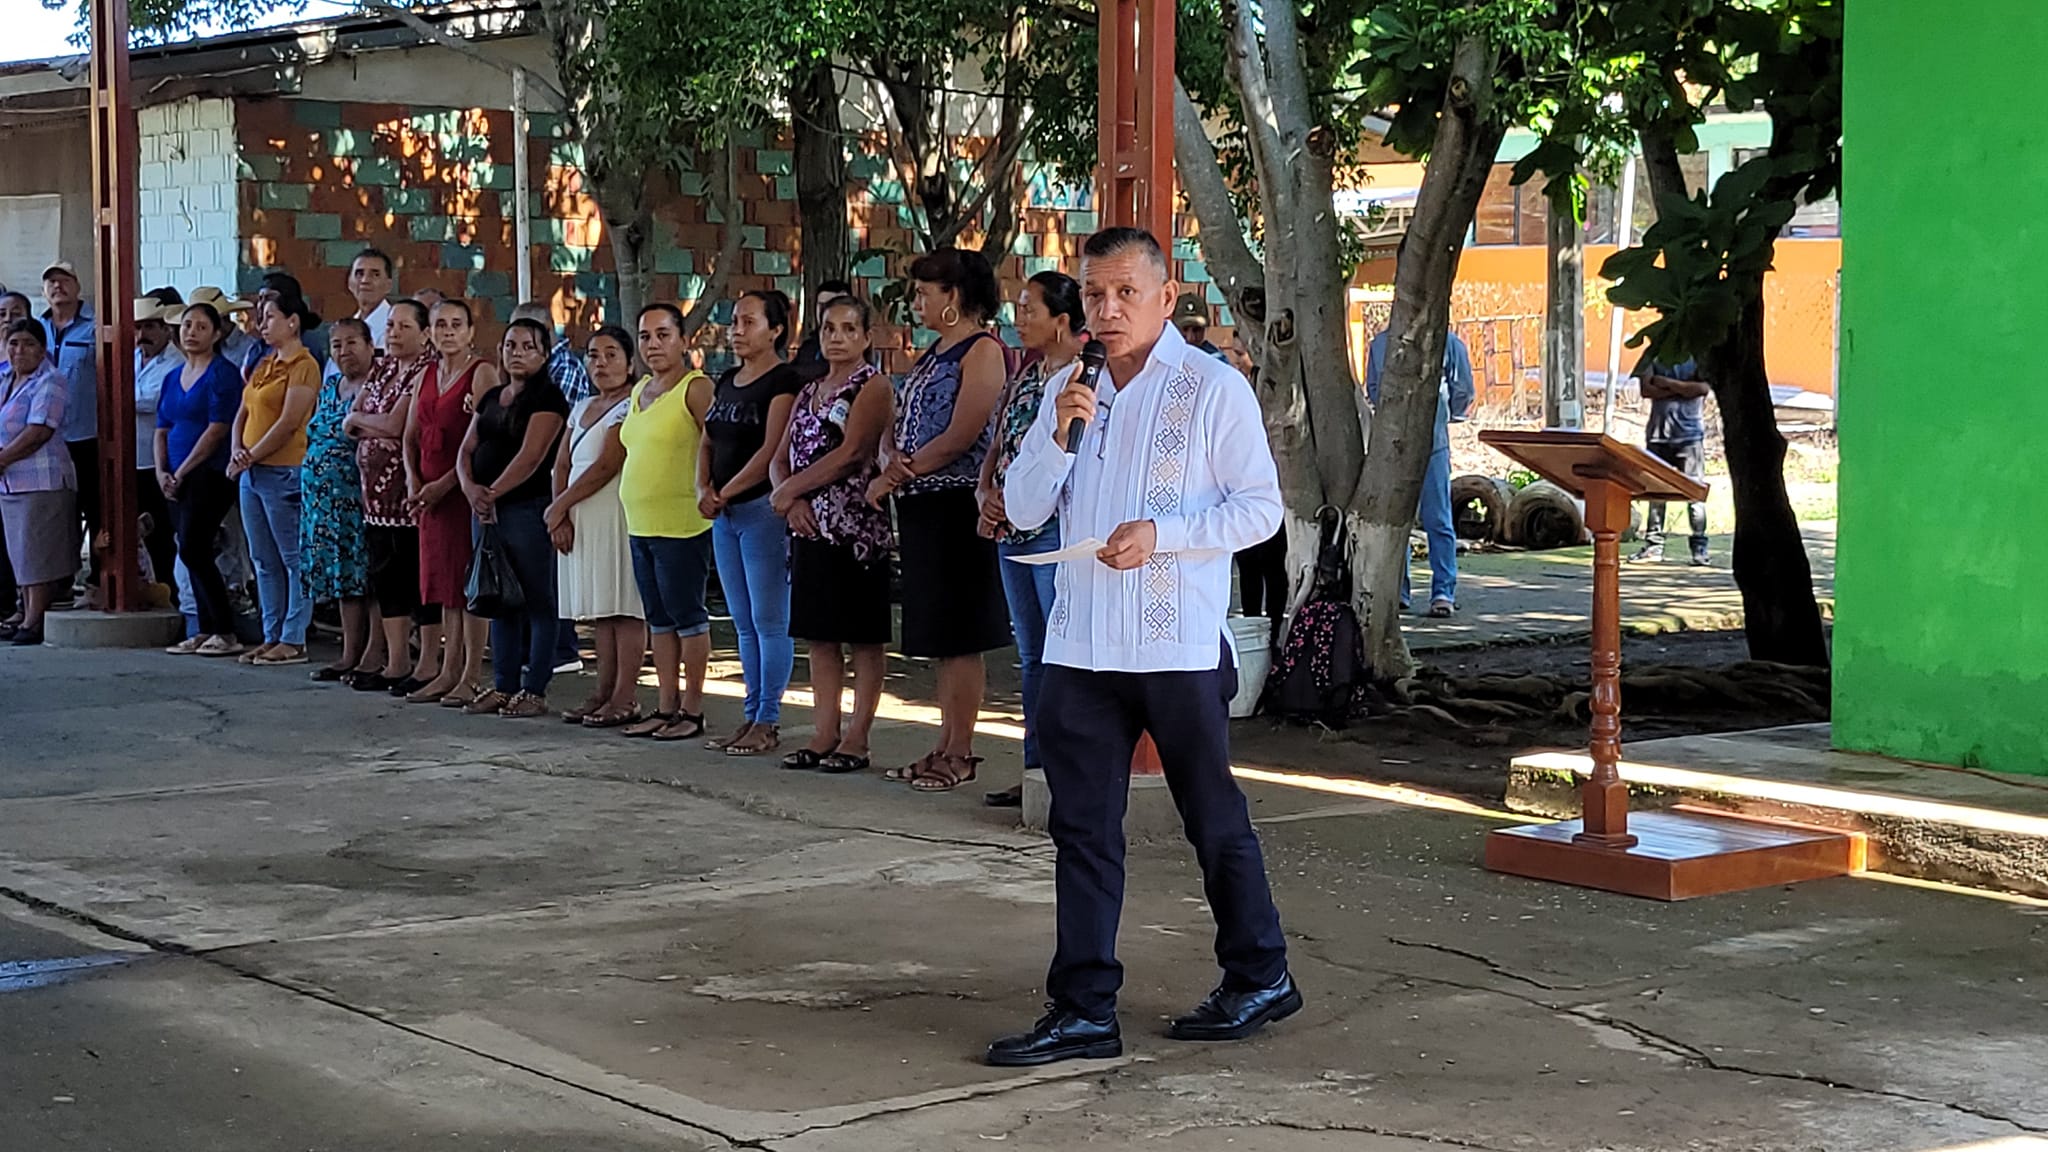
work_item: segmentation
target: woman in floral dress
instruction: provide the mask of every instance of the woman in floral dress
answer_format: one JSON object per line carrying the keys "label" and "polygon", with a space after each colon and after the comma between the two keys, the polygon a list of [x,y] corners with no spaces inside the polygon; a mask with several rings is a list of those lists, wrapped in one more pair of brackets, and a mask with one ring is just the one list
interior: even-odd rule
{"label": "woman in floral dress", "polygon": [[355,443],[343,426],[359,390],[374,366],[374,350],[366,324],[352,317],[333,323],[329,350],[338,375],[324,382],[307,429],[307,449],[301,466],[300,577],[312,602],[339,601],[342,626],[342,652],[336,661],[312,672],[315,681],[337,681],[360,669],[374,669],[384,662],[381,622],[371,619],[361,488]]}

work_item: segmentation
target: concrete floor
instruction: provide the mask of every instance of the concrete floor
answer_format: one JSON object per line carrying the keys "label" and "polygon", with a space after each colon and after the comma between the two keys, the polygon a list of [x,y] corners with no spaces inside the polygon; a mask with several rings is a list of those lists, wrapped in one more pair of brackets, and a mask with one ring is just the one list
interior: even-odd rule
{"label": "concrete floor", "polygon": [[[1214,978],[1197,872],[1174,843],[1137,845],[1124,936],[1126,1058],[1019,1075],[976,1063],[985,1041],[1036,1016],[1052,918],[1049,849],[978,805],[980,787],[942,798],[912,795],[875,777],[827,778],[538,723],[471,718],[309,684],[302,670],[260,670],[136,653],[0,652],[0,1147],[32,1149],[692,1149],[855,1150],[1134,1147],[1169,1138],[1177,1152],[1389,1152],[1442,1144],[1485,1149],[1936,1150],[1996,1140],[2048,1148],[2048,1011],[2048,906],[1851,879],[1669,906],[1491,876],[1474,865],[1489,814],[1267,783],[1250,789],[1309,1009],[1246,1045],[1201,1048],[1163,1040],[1161,1020],[1198,999]],[[878,763],[909,759],[928,745],[929,728],[898,718],[877,732]],[[1016,778],[1015,742],[990,738],[982,788]],[[799,709],[785,738],[807,737]]]}

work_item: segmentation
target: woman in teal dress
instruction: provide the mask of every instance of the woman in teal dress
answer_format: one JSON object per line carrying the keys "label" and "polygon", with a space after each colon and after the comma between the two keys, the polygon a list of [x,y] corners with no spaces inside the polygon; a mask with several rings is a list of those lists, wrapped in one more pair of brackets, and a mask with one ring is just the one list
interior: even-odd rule
{"label": "woman in teal dress", "polygon": [[334,323],[329,349],[334,369],[323,383],[307,431],[307,446],[301,472],[301,574],[311,601],[340,601],[343,648],[337,661],[313,671],[313,680],[337,681],[361,671],[376,672],[384,663],[381,623],[368,599],[369,578],[360,477],[350,413],[358,391],[375,364],[367,326],[351,318]]}

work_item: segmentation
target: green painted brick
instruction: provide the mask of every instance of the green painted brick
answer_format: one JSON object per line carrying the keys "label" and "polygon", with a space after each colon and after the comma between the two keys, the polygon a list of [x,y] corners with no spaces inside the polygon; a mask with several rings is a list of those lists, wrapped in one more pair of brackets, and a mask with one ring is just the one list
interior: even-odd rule
{"label": "green painted brick", "polygon": [[1099,229],[1097,213],[1091,212],[1075,211],[1066,213],[1065,229],[1069,234],[1076,235],[1091,234]]}
{"label": "green painted brick", "polygon": [[598,298],[609,297],[616,292],[616,277],[608,273],[580,272],[574,278],[573,283],[579,295]]}
{"label": "green painted brick", "polygon": [[302,185],[268,183],[261,186],[259,203],[262,208],[276,210],[304,211],[309,207],[309,189]]}
{"label": "green painted brick", "polygon": [[282,179],[284,168],[283,157],[272,155],[245,155],[240,158],[238,166],[238,177],[243,180],[266,182],[273,182]]}
{"label": "green painted brick", "polygon": [[701,173],[685,171],[677,175],[678,194],[690,197],[702,197],[708,194],[707,178]]}
{"label": "green painted brick", "polygon": [[406,215],[420,215],[430,212],[434,206],[434,199],[430,190],[421,188],[393,188],[385,190],[384,200],[387,210],[395,214]]}
{"label": "green painted brick", "polygon": [[795,275],[777,276],[774,282],[775,287],[793,300],[799,297],[802,292],[802,277]]}
{"label": "green painted brick", "polygon": [[[547,211],[543,194],[539,192],[529,192],[528,199],[529,216],[536,221],[546,216]],[[500,214],[508,219],[516,217],[517,194],[513,192],[500,192],[498,196]]]}
{"label": "green painted brick", "polygon": [[549,246],[549,270],[554,273],[568,273],[587,272],[591,270],[593,249],[557,244]]}
{"label": "green painted brick", "polygon": [[877,204],[904,204],[904,188],[900,182],[888,180],[871,180],[868,186],[868,193],[870,201]]}
{"label": "green painted brick", "polygon": [[322,141],[328,155],[336,157],[368,157],[376,155],[378,151],[373,134],[344,128],[337,128],[321,133]]}
{"label": "green painted brick", "polygon": [[516,302],[509,292],[494,297],[490,297],[492,314],[497,322],[506,323],[511,320],[513,311],[516,306]]}
{"label": "green painted brick", "polygon": [[337,241],[325,241],[321,245],[321,259],[324,266],[337,269],[350,267],[364,246],[358,241]]}
{"label": "green painted brick", "polygon": [[847,165],[847,171],[850,182],[869,181],[888,172],[889,164],[883,157],[862,153],[850,158]]}
{"label": "green painted brick", "polygon": [[707,280],[703,276],[691,274],[678,275],[678,298],[684,300],[693,300],[701,296],[706,288]]}
{"label": "green painted brick", "polygon": [[535,137],[550,138],[566,138],[569,134],[568,127],[563,117],[552,113],[530,112],[528,116],[529,134]]}
{"label": "green painted brick", "polygon": [[339,240],[342,234],[342,219],[337,214],[302,212],[294,216],[294,234],[298,239],[317,240]]}
{"label": "green painted brick", "polygon": [[694,255],[691,251],[666,245],[657,250],[655,268],[656,273],[686,275],[694,272]]}
{"label": "green painted brick", "polygon": [[1173,258],[1184,261],[1197,260],[1201,259],[1201,253],[1198,245],[1192,238],[1181,237],[1175,239],[1173,243]]}
{"label": "green painted brick", "polygon": [[1182,265],[1182,270],[1180,278],[1183,282],[1192,284],[1207,283],[1211,278],[1204,262],[1197,260],[1183,260]]}
{"label": "green painted brick", "polygon": [[886,256],[872,256],[855,265],[850,271],[853,276],[865,278],[877,278],[886,276]]}
{"label": "green painted brick", "polygon": [[441,257],[441,265],[444,269],[480,272],[485,267],[486,255],[482,246],[473,244],[467,245],[455,242],[443,243]]}
{"label": "green painted brick", "polygon": [[399,163],[396,158],[385,156],[370,156],[359,161],[356,166],[355,180],[358,185],[385,187],[396,187],[401,179]]}
{"label": "green painted brick", "polygon": [[716,201],[707,200],[704,206],[706,222],[716,224],[724,224],[726,219],[722,210]]}
{"label": "green painted brick", "polygon": [[754,273],[766,275],[784,275],[790,273],[793,267],[789,253],[778,251],[757,251],[752,253],[752,264]]}
{"label": "green painted brick", "polygon": [[328,102],[307,100],[292,100],[292,113],[294,122],[303,126],[315,128],[338,128],[342,122],[342,110],[340,105]]}
{"label": "green painted brick", "polygon": [[408,225],[409,234],[413,240],[424,242],[455,242],[459,231],[457,221],[453,218],[440,215],[422,215],[411,218]]}
{"label": "green painted brick", "polygon": [[738,147],[753,148],[761,148],[765,142],[764,133],[757,125],[734,130],[733,141]]}
{"label": "green painted brick", "polygon": [[788,151],[768,149],[760,149],[755,154],[755,171],[763,175],[778,176],[790,175],[793,171],[793,155]]}
{"label": "green painted brick", "polygon": [[782,176],[775,178],[772,197],[776,200],[786,201],[795,200],[797,196],[796,183],[793,176]]}
{"label": "green painted brick", "polygon": [[466,279],[467,294],[472,298],[492,298],[509,296],[513,289],[511,277],[508,273],[478,270],[470,272]]}
{"label": "green painted brick", "polygon": [[1212,305],[1220,305],[1226,302],[1226,296],[1219,286],[1213,283],[1206,284],[1204,296],[1207,302]]}
{"label": "green painted brick", "polygon": [[1043,272],[1060,270],[1060,262],[1057,258],[1037,256],[1026,256],[1022,262],[1024,271],[1026,276],[1034,276]]}
{"label": "green painted brick", "polygon": [[548,150],[549,163],[557,166],[574,167],[580,168],[584,163],[585,155],[582,143],[574,140],[559,140],[549,145]]}
{"label": "green painted brick", "polygon": [[1012,241],[1011,250],[1012,254],[1028,258],[1037,255],[1037,237],[1027,232],[1020,232]]}
{"label": "green painted brick", "polygon": [[532,242],[539,244],[560,245],[566,242],[564,223],[560,219],[537,213],[530,219],[530,231]]}
{"label": "green painted brick", "polygon": [[767,248],[764,226],[742,225],[741,230],[741,248],[751,251],[761,251]]}
{"label": "green painted brick", "polygon": [[1218,327],[1236,327],[1236,322],[1232,310],[1227,305],[1219,307],[1218,322]]}

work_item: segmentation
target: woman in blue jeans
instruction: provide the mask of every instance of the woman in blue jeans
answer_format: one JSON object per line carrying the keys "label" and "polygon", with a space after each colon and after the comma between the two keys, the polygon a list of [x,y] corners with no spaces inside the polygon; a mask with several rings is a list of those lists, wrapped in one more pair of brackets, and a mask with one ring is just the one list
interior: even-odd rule
{"label": "woman in blue jeans", "polygon": [[790,335],[788,298],[778,291],[745,293],[736,303],[729,338],[740,364],[719,376],[705,420],[698,464],[699,512],[713,519],[712,538],[719,579],[735,625],[746,686],[744,724],[729,738],[712,740],[708,746],[736,756],[758,756],[778,748],[781,700],[792,672],[794,649],[790,631],[789,535],[787,525],[771,506],[770,464],[782,441],[802,379],[785,360]]}
{"label": "woman in blue jeans", "polygon": [[558,631],[555,549],[544,516],[552,497],[551,461],[570,406],[545,369],[552,334],[535,321],[520,318],[509,324],[500,348],[504,382],[486,392],[479,401],[456,462],[458,479],[475,519],[479,543],[486,526],[493,526],[520,586],[521,605],[490,620],[494,686],[463,707],[464,713],[526,718],[547,714],[546,691],[553,673],[555,641]]}
{"label": "woman in blue jeans", "polygon": [[[1016,328],[1025,349],[1036,356],[1016,373],[997,408],[995,449],[985,456],[978,487],[980,536],[997,540],[1002,582],[1019,656],[1025,729],[1024,756],[1026,770],[1040,767],[1037,740],[1037,717],[1046,627],[1055,596],[1056,566],[1019,564],[1014,558],[1058,550],[1062,542],[1057,518],[1035,531],[1020,531],[1007,521],[1002,493],[1007,470],[1038,415],[1050,382],[1077,359],[1082,343],[1085,318],[1078,282],[1062,273],[1047,270],[1032,277],[1021,292],[1016,312]],[[1022,785],[988,793],[984,801],[993,808],[1021,805]]]}
{"label": "woman in blue jeans", "polygon": [[321,369],[303,342],[303,334],[321,321],[295,292],[272,295],[261,306],[260,333],[270,351],[253,370],[243,392],[231,433],[232,453],[225,476],[240,486],[241,516],[257,578],[264,644],[239,656],[240,662],[269,666],[306,663],[305,641],[313,606],[299,572],[301,496],[300,469],[307,447],[307,426],[318,398]]}

